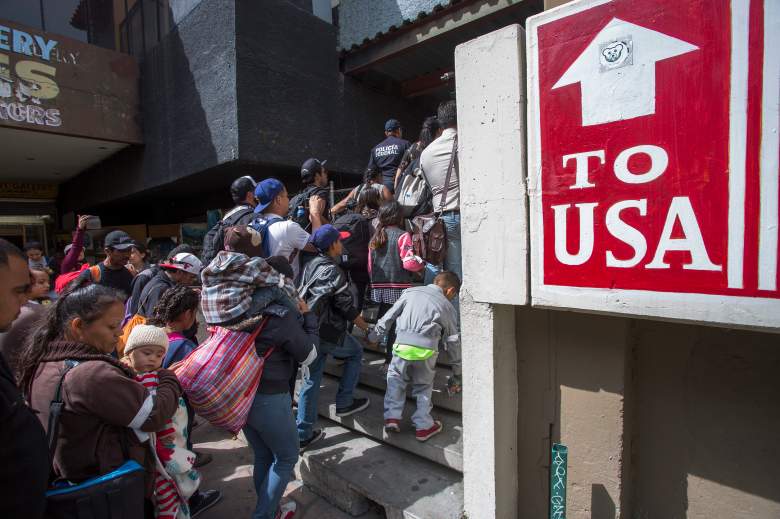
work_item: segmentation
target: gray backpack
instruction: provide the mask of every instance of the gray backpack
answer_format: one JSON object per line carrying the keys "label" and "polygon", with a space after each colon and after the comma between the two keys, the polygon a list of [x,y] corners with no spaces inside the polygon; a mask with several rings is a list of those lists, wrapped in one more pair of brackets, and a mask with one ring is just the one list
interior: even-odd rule
{"label": "gray backpack", "polygon": [[395,194],[396,200],[401,207],[404,217],[408,219],[414,218],[415,216],[432,212],[432,192],[420,167],[420,161],[418,157],[407,169]]}

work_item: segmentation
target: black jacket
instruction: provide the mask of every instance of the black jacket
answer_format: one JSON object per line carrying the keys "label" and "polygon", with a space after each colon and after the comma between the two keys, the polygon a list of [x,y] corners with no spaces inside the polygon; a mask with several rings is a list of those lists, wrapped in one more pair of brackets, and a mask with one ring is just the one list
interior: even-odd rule
{"label": "black jacket", "polygon": [[317,317],[311,312],[301,315],[281,305],[272,304],[264,310],[262,316],[269,319],[255,341],[257,354],[262,357],[266,354],[269,348],[274,347],[274,350],[266,360],[261,380],[257,392],[268,394],[283,393],[289,391],[289,381],[296,373],[298,365],[311,356],[310,361],[314,359],[319,345],[319,338],[317,334]]}
{"label": "black jacket", "polygon": [[307,264],[302,274],[299,290],[300,295],[307,303],[311,311],[317,315],[319,326],[319,335],[321,339],[333,343],[339,343],[349,324],[360,314],[349,287],[349,279],[345,273],[330,256],[319,254]]}
{"label": "black jacket", "polygon": [[0,355],[0,446],[0,467],[0,518],[25,518],[36,519],[44,517],[45,497],[50,471],[49,451],[44,430],[36,416],[24,402],[17,388],[12,374],[2,355]]}
{"label": "black jacket", "polygon": [[160,266],[155,265],[140,272],[134,279],[131,286],[132,293],[129,299],[128,314],[131,316],[137,313],[140,305],[142,291],[146,286],[161,270]]}
{"label": "black jacket", "polygon": [[160,269],[158,273],[146,284],[141,292],[136,313],[140,315],[148,318],[152,316],[153,310],[164,293],[170,288],[174,287],[176,283],[168,276],[164,269]]}

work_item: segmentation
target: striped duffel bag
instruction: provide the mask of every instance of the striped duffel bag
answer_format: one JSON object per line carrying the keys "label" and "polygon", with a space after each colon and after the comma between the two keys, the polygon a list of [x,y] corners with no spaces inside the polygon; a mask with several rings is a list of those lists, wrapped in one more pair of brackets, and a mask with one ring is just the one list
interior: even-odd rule
{"label": "striped duffel bag", "polygon": [[172,367],[177,376],[187,398],[196,413],[214,425],[225,429],[236,435],[242,428],[246,422],[262,374],[265,361],[275,348],[270,348],[262,358],[257,355],[255,347],[255,339],[265,326],[268,318],[264,318],[253,333],[235,331],[220,327],[215,327],[212,334],[183,360]]}

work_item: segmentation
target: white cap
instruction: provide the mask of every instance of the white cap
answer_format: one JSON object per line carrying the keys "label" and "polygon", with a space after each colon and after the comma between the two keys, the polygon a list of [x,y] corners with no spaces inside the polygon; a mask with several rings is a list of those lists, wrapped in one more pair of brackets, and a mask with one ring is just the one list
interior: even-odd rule
{"label": "white cap", "polygon": [[195,255],[188,253],[178,253],[166,263],[161,263],[159,266],[181,270],[195,275],[199,275],[202,269],[202,263]]}
{"label": "white cap", "polygon": [[127,355],[134,349],[145,346],[158,346],[167,351],[168,347],[168,336],[162,328],[143,324],[139,324],[133,328],[129,336],[123,353]]}

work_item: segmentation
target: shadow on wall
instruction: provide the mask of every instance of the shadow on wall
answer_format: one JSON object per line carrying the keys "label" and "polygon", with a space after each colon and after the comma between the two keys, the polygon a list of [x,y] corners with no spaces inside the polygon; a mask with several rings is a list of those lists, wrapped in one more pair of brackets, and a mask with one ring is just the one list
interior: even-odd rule
{"label": "shadow on wall", "polygon": [[[531,517],[546,513],[550,444],[564,438],[569,447],[570,489],[569,504],[576,504],[576,511],[593,510],[592,518],[633,517],[642,518],[739,517],[749,509],[752,517],[780,517],[780,443],[780,415],[777,411],[780,400],[780,340],[776,334],[527,308],[517,308],[518,345],[520,498]],[[620,484],[614,480],[616,474],[623,475]]]}
{"label": "shadow on wall", "polygon": [[634,510],[642,513],[641,517],[735,517],[749,509],[753,517],[780,517],[780,446],[777,441],[780,431],[780,376],[780,352],[778,335],[764,333],[665,323],[639,322],[636,352],[636,419],[633,425],[634,463]]}
{"label": "shadow on wall", "polygon": [[[141,63],[141,103],[144,145],[127,148],[62,185],[60,205],[69,210],[98,205],[106,200],[119,200],[130,194],[159,186],[188,175],[217,165],[229,157],[231,148],[237,149],[236,123],[228,117],[235,114],[235,87],[231,65],[234,48],[233,9],[227,5],[221,6],[211,4],[228,4],[223,0],[208,0],[195,5],[186,18],[146,55]],[[224,35],[220,38],[202,38],[213,31]]]}
{"label": "shadow on wall", "polygon": [[616,519],[616,505],[604,486],[600,484],[593,484],[591,487],[591,503],[592,519]]}
{"label": "shadow on wall", "polygon": [[[398,92],[391,95],[375,91],[359,81],[341,74],[336,46],[337,28],[312,15],[303,12],[285,0],[267,0],[263,2],[237,1],[237,57],[238,123],[240,130],[240,158],[249,162],[272,162],[283,165],[299,167],[308,156],[328,160],[328,170],[355,175],[353,181],[359,178],[368,162],[370,149],[384,138],[384,122],[391,117],[399,119],[404,127],[412,131],[406,137],[413,140],[425,116],[435,111],[436,105],[426,105],[423,99],[405,100]],[[375,10],[363,9],[371,14]]]}

